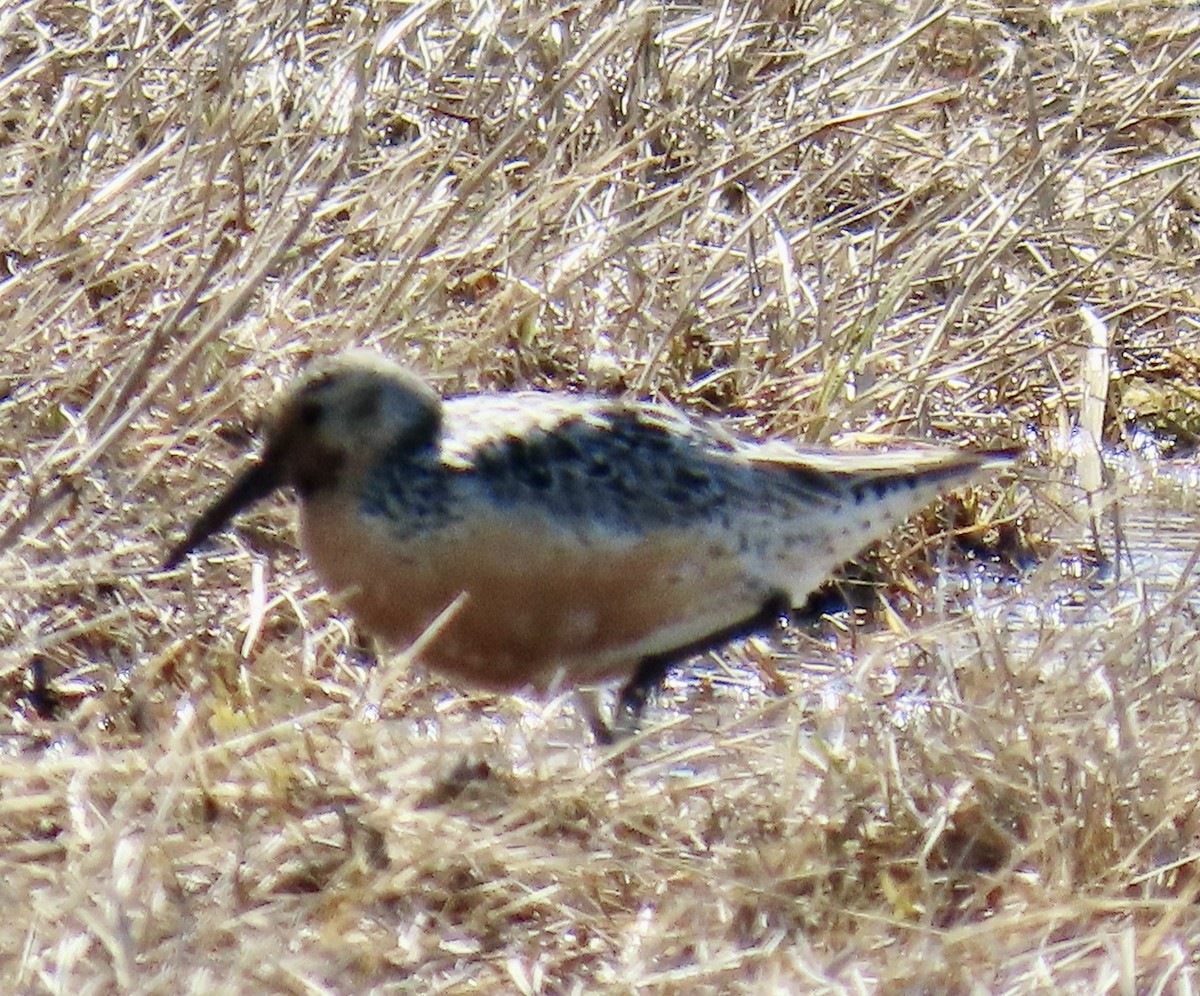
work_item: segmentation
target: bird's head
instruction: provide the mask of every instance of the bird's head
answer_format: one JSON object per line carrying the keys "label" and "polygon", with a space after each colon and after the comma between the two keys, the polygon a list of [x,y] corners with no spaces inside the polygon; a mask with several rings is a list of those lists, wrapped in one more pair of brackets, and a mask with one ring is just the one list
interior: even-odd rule
{"label": "bird's head", "polygon": [[442,405],[439,396],[415,374],[372,352],[354,351],[317,364],[298,381],[270,421],[261,459],[241,473],[222,497],[201,516],[167,558],[166,567],[176,566],[189,552],[221,528],[240,511],[282,487],[292,486],[303,501],[355,482],[385,453],[415,454],[437,447]]}

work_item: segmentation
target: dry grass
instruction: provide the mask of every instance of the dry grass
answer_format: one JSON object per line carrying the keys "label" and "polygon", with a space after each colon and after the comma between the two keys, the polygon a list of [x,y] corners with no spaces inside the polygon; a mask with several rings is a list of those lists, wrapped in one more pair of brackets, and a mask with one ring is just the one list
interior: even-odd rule
{"label": "dry grass", "polygon": [[262,407],[308,358],[368,342],[421,366],[448,389],[530,384],[628,390],[730,415],[749,431],[828,439],[850,430],[1030,445],[1034,460],[1054,468],[1099,371],[1166,384],[1197,364],[1199,15],[1193,3],[666,4],[152,3],[17,1],[0,6],[0,467],[0,679],[6,708],[0,762],[1,989],[21,992],[462,990],[483,991],[1194,991],[1200,920],[1195,587],[1189,575],[1171,592],[1061,580],[1054,556],[1006,596],[923,585],[886,630],[826,628],[779,649],[750,644],[696,681],[673,684],[645,734],[612,756],[596,752],[568,704],[468,697],[386,657],[376,669],[294,554],[284,504],[257,515],[196,573],[155,574],[167,541],[241,460]]}

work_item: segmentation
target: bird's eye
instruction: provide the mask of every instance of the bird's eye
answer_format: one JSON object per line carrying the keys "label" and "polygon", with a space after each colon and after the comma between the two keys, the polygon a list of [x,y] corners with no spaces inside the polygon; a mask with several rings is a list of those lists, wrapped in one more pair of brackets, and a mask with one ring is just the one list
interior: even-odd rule
{"label": "bird's eye", "polygon": [[322,417],[322,407],[320,403],[314,399],[309,399],[301,404],[297,413],[297,420],[300,425],[307,428],[311,428],[315,427]]}

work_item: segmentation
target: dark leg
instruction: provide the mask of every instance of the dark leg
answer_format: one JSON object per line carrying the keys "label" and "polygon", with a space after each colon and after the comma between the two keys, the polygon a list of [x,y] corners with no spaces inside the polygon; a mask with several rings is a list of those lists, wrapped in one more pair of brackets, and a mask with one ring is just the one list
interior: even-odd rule
{"label": "dark leg", "polygon": [[610,744],[634,731],[651,694],[659,688],[670,669],[682,661],[725,645],[729,642],[770,630],[778,626],[780,620],[788,616],[791,608],[790,599],[780,591],[769,596],[755,615],[684,646],[643,658],[639,663],[633,677],[620,689],[611,729],[593,729],[599,741]]}

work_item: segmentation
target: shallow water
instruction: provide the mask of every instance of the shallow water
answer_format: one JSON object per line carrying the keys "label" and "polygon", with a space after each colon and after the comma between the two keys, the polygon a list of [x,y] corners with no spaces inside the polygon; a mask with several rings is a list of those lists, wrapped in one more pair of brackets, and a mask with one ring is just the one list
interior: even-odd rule
{"label": "shallow water", "polygon": [[1193,581],[1194,562],[1200,553],[1200,461],[1193,459],[1164,460],[1151,462],[1125,458],[1112,464],[1123,492],[1117,506],[1116,528],[1124,542],[1124,551],[1129,569],[1126,584],[1137,581],[1158,589],[1174,589],[1182,582]]}

